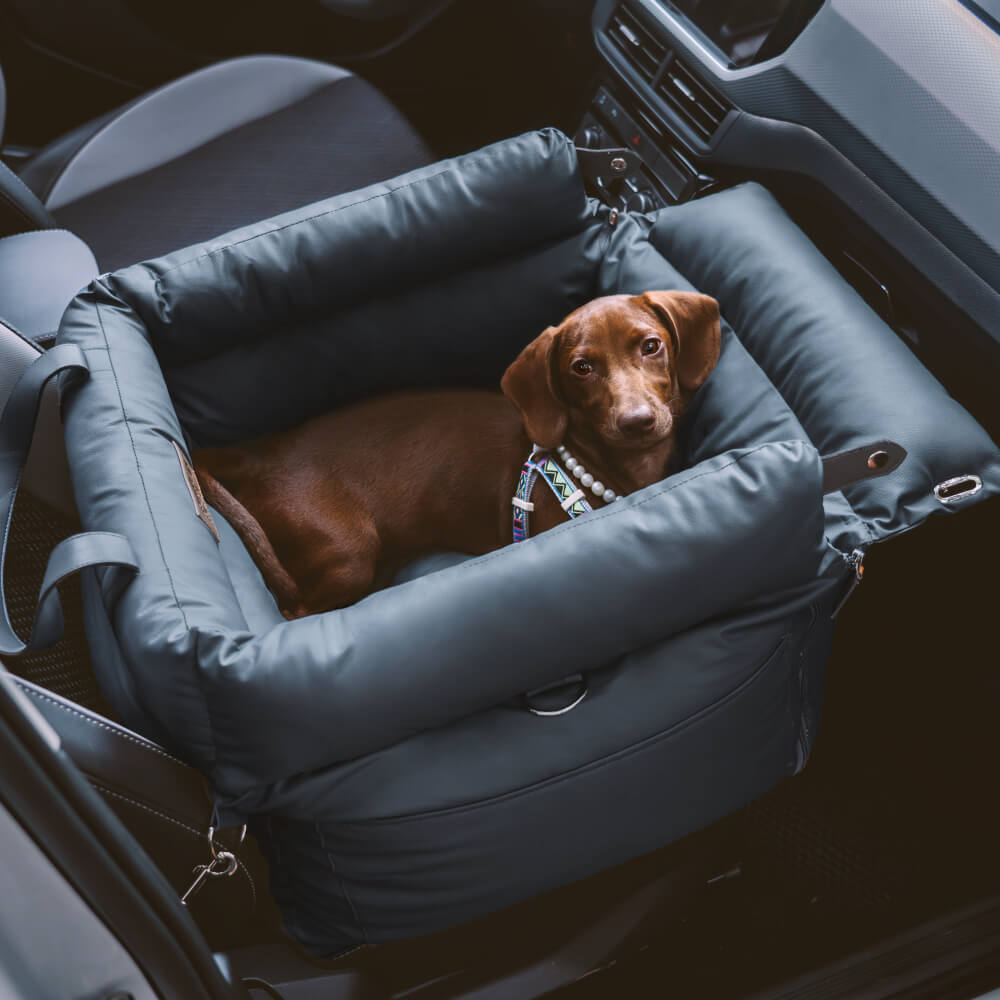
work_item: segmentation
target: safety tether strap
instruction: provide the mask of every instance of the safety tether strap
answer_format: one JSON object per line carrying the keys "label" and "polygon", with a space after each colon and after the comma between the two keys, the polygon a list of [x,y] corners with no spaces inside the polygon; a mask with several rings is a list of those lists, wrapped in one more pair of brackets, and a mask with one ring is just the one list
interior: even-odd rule
{"label": "safety tether strap", "polygon": [[40,592],[38,608],[30,639],[26,644],[17,635],[10,620],[4,588],[4,572],[14,504],[24,467],[30,448],[42,394],[48,381],[59,373],[69,371],[85,376],[90,372],[84,354],[77,345],[63,344],[46,351],[25,368],[15,385],[0,418],[0,569],[0,655],[13,655],[54,644],[63,634],[63,616],[57,586],[70,575],[88,567],[107,566],[109,572],[126,578],[107,583],[123,583],[138,571],[138,564],[130,543],[124,536],[106,532],[86,532],[69,537],[58,544],[50,555]]}

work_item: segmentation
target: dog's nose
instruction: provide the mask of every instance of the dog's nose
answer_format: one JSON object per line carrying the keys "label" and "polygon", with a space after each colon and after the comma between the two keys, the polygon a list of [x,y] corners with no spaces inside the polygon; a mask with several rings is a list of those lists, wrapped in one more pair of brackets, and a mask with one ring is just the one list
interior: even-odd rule
{"label": "dog's nose", "polygon": [[619,416],[618,424],[619,428],[624,434],[637,435],[651,431],[655,424],[655,415],[651,407],[647,405],[641,405]]}

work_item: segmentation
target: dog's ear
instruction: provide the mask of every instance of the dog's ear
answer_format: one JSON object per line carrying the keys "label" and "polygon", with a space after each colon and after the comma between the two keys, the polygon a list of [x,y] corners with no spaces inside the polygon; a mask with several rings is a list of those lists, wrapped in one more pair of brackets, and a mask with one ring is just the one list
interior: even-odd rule
{"label": "dog's ear", "polygon": [[717,363],[720,352],[721,335],[719,306],[715,299],[702,294],[678,291],[646,291],[640,300],[661,320],[673,337],[675,350],[675,366],[679,383],[683,390],[692,392],[701,386]]}
{"label": "dog's ear", "polygon": [[567,410],[557,397],[554,381],[554,368],[559,332],[558,327],[550,327],[525,347],[506,371],[501,381],[501,389],[510,401],[520,410],[526,431],[532,442],[542,448],[553,449],[561,443],[566,433],[568,422]]}

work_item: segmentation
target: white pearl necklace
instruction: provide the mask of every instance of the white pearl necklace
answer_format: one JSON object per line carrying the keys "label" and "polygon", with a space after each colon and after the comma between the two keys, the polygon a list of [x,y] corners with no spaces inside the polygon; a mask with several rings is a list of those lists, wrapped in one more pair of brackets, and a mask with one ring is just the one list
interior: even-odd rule
{"label": "white pearl necklace", "polygon": [[617,494],[609,488],[605,488],[604,484],[593,477],[575,457],[571,455],[565,446],[561,445],[556,449],[557,455],[566,465],[571,474],[580,480],[582,486],[590,489],[595,496],[601,498],[607,503],[611,503],[618,499]]}

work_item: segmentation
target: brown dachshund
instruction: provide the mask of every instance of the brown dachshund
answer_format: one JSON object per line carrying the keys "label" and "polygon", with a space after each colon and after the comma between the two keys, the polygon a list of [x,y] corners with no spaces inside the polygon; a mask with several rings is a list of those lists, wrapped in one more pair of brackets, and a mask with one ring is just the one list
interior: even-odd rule
{"label": "brown dachshund", "polygon": [[[659,291],[599,298],[581,307],[526,346],[502,377],[501,392],[454,390],[400,393],[366,401],[311,420],[298,427],[237,446],[196,451],[193,460],[207,500],[233,524],[287,618],[347,606],[389,581],[402,566],[430,550],[482,554],[512,542],[512,498],[533,443],[546,450],[564,446],[607,492],[587,495],[594,508],[662,479],[675,459],[677,423],[689,399],[716,365],[720,347],[719,309],[715,300],[695,293]],[[532,533],[546,530],[568,519],[552,491],[539,483],[533,491]]]}

